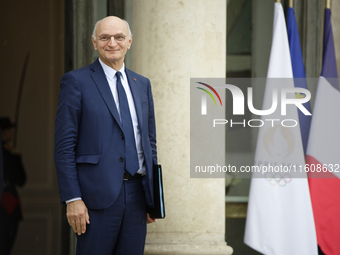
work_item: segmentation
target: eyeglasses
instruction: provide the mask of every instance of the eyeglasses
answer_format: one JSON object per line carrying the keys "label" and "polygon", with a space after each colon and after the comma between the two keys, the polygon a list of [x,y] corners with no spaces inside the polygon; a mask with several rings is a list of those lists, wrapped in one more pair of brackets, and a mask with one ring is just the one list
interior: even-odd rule
{"label": "eyeglasses", "polygon": [[120,34],[116,35],[112,35],[104,34],[105,35],[100,35],[98,39],[105,43],[111,42],[110,41],[113,36],[114,40],[118,43],[123,43],[126,37],[127,36]]}

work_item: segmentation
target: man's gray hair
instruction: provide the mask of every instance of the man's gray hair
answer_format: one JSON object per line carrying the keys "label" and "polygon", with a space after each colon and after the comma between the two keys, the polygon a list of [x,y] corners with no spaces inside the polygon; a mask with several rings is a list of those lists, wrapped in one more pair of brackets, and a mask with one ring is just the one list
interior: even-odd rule
{"label": "man's gray hair", "polygon": [[[92,35],[93,38],[96,42],[96,33],[95,35],[97,27],[100,21],[102,21],[103,20],[99,20],[99,21],[97,21],[94,27],[94,29]],[[129,24],[128,23],[126,20],[122,19],[125,23],[128,29],[129,34],[128,37],[129,35],[129,39],[132,35]]]}

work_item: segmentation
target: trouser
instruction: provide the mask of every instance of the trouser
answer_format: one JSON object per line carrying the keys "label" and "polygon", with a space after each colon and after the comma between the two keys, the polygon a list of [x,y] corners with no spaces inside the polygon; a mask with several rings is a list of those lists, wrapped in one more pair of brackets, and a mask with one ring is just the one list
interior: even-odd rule
{"label": "trouser", "polygon": [[79,236],[77,234],[77,255],[92,255],[96,254],[101,255],[142,255],[144,251],[146,232],[146,220],[147,216],[145,198],[141,180],[128,180],[123,182],[119,196],[112,206],[108,208],[99,210],[89,210],[90,223],[86,228],[86,233]]}
{"label": "trouser", "polygon": [[14,219],[9,216],[2,207],[1,205],[0,208],[0,254],[3,255],[9,255],[13,247],[15,240],[18,228],[19,222],[19,220]]}

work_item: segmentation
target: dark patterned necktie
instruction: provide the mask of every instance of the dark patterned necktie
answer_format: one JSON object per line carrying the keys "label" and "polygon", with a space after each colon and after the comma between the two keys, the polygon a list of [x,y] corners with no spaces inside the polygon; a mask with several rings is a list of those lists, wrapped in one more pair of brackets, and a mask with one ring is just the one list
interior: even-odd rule
{"label": "dark patterned necktie", "polygon": [[139,167],[138,157],[136,147],[133,126],[130,111],[126,94],[120,78],[122,75],[120,71],[116,72],[117,82],[117,88],[119,100],[120,112],[121,120],[124,134],[126,154],[125,159],[125,168],[132,176],[138,171]]}

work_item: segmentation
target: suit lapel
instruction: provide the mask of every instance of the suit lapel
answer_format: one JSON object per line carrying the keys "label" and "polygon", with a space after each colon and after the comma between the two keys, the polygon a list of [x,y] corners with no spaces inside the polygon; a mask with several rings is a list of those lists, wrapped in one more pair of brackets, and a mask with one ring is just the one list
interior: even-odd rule
{"label": "suit lapel", "polygon": [[125,68],[125,72],[127,77],[130,88],[134,101],[136,111],[138,122],[138,124],[140,128],[140,132],[142,132],[143,129],[141,124],[143,123],[142,114],[141,103],[141,99],[140,95],[141,95],[139,87],[139,81],[134,78],[133,75],[129,69]]}
{"label": "suit lapel", "polygon": [[95,83],[99,91],[111,113],[114,118],[121,129],[122,129],[121,123],[117,109],[110,87],[107,80],[104,72],[100,64],[98,59],[91,65],[91,69],[93,72],[91,76]]}

